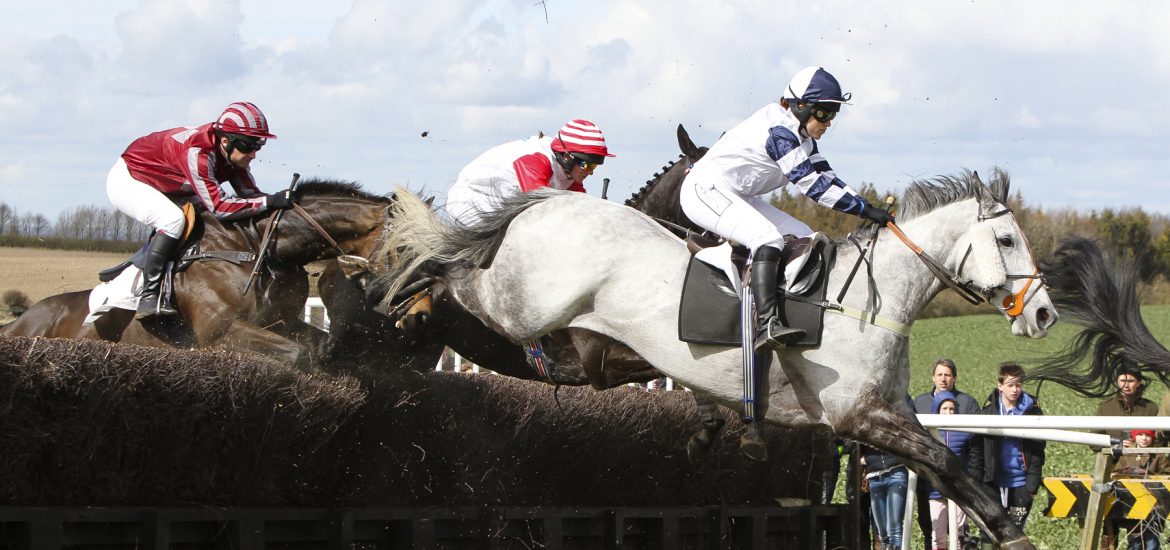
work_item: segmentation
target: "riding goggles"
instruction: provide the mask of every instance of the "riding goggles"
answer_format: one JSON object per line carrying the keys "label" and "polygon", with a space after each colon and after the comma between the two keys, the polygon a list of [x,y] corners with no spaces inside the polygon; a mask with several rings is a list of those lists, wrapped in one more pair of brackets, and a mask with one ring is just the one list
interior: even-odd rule
{"label": "riding goggles", "polygon": [[820,122],[827,123],[834,119],[838,112],[839,107],[832,107],[816,106],[814,105],[811,112],[811,116]]}
{"label": "riding goggles", "polygon": [[231,139],[231,143],[234,148],[244,154],[249,154],[260,150],[266,143],[266,138],[256,138],[248,136],[233,136]]}
{"label": "riding goggles", "polygon": [[581,160],[577,160],[577,166],[587,172],[591,172],[600,164]]}

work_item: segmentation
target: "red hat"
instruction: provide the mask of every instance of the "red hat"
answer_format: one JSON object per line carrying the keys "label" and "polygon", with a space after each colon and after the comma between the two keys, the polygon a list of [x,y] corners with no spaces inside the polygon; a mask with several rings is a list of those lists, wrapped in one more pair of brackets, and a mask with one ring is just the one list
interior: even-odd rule
{"label": "red hat", "polygon": [[601,131],[596,125],[589,121],[581,119],[577,119],[568,122],[559,130],[551,145],[552,150],[559,152],[573,152],[596,156],[601,160],[605,157],[614,157],[608,151],[604,137]]}
{"label": "red hat", "polygon": [[1142,434],[1146,434],[1152,438],[1156,437],[1155,435],[1155,431],[1150,429],[1136,429],[1131,431],[1131,437],[1136,438],[1137,435]]}

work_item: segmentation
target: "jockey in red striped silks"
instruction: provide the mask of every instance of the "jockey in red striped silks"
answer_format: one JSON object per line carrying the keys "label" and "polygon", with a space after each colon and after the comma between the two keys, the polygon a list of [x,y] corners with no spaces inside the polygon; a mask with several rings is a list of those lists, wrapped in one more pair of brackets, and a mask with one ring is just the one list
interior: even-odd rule
{"label": "jockey in red striped silks", "polygon": [[[107,176],[107,195],[116,208],[136,220],[155,229],[150,242],[145,264],[136,317],[142,318],[158,314],[174,314],[175,310],[158,298],[165,265],[176,252],[185,227],[184,215],[174,201],[193,196],[220,220],[231,220],[254,215],[271,210],[291,207],[293,200],[288,190],[267,196],[259,190],[250,171],[250,164],[268,139],[277,137],[270,133],[266,117],[253,103],[237,102],[229,105],[215,122],[196,127],[180,127],[149,134],[133,141],[115,163]],[[235,190],[236,197],[228,196],[219,188],[226,182]]]}
{"label": "jockey in red striped silks", "polygon": [[585,191],[583,183],[606,158],[615,156],[609,153],[601,130],[590,121],[577,119],[566,123],[555,136],[540,135],[499,145],[483,153],[464,168],[448,192],[445,210],[455,221],[470,225],[478,221],[480,214],[494,210],[499,199],[542,187],[581,192]]}
{"label": "jockey in red striped silks", "polygon": [[[584,181],[605,158],[616,156],[609,153],[604,136],[599,128],[588,120],[576,119],[565,123],[555,136],[540,135],[499,145],[483,153],[464,168],[448,192],[445,209],[455,223],[474,225],[481,214],[495,210],[499,199],[545,187],[585,193]],[[541,377],[551,380],[548,373],[553,369],[553,360],[544,350],[540,338],[523,343],[528,362]]]}

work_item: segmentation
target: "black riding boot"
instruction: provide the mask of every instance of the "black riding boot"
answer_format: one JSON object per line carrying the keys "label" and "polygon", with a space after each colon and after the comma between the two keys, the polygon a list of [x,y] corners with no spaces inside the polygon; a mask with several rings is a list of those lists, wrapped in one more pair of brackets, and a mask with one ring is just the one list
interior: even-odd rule
{"label": "black riding boot", "polygon": [[787,345],[798,343],[805,338],[806,334],[804,330],[784,326],[779,315],[783,300],[778,284],[783,282],[780,261],[780,250],[772,246],[763,246],[756,251],[751,263],[752,270],[750,278],[751,289],[755,299],[758,330],[755,345],[757,350],[764,346],[768,346],[777,351],[781,350]]}
{"label": "black riding boot", "polygon": [[179,240],[157,231],[150,243],[143,268],[143,286],[139,293],[139,299],[136,316],[136,320],[156,315],[171,315],[177,312],[160,298],[161,285],[166,266],[178,248]]}

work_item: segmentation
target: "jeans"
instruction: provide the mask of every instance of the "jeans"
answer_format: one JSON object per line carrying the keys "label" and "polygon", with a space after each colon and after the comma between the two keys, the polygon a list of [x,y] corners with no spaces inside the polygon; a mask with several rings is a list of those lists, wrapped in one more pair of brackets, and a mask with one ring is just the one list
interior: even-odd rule
{"label": "jeans", "polygon": [[1151,518],[1146,520],[1134,522],[1128,521],[1121,525],[1127,529],[1127,549],[1140,550],[1160,550],[1161,546],[1160,541],[1164,524],[1164,520],[1159,518]]}
{"label": "jeans", "polygon": [[871,497],[871,510],[874,526],[883,549],[891,548],[898,549],[902,546],[902,528],[908,481],[908,473],[903,465],[892,470],[881,473],[868,479]]}

